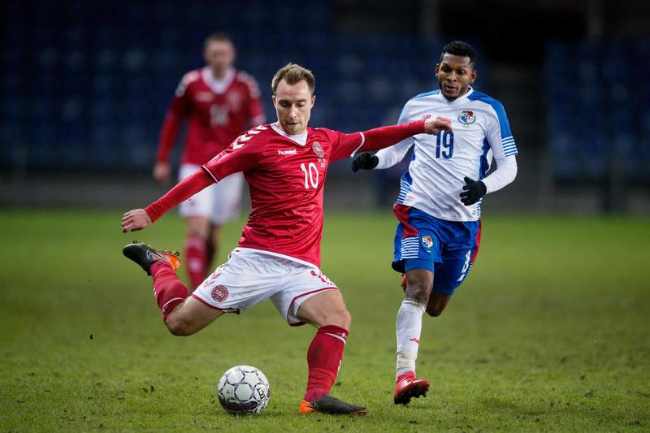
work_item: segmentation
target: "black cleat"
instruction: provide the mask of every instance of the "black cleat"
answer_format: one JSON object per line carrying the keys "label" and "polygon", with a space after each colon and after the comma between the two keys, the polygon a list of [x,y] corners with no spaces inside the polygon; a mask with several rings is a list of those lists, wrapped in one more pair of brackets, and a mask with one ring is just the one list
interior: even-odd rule
{"label": "black cleat", "polygon": [[123,255],[136,263],[149,275],[151,275],[151,266],[156,262],[162,260],[166,260],[175,272],[181,265],[181,262],[179,258],[179,253],[175,253],[170,251],[164,250],[159,251],[141,242],[134,241],[123,248]]}
{"label": "black cleat", "polygon": [[326,395],[316,400],[311,402],[304,400],[300,403],[299,411],[304,414],[315,413],[315,412],[334,415],[353,415],[362,416],[367,415],[368,411],[365,407],[349,404],[329,395]]}

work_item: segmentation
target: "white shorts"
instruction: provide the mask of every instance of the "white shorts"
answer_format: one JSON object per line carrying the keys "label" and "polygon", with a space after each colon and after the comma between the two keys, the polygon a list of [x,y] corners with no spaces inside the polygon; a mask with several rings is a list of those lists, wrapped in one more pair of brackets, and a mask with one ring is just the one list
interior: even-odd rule
{"label": "white shorts", "polygon": [[338,290],[335,284],[324,275],[319,268],[312,264],[278,254],[255,249],[239,247],[232,251],[227,262],[220,266],[193,292],[192,296],[210,307],[229,312],[239,312],[269,298],[276,308],[290,325],[300,325],[305,323],[296,316],[303,302],[312,296],[326,290]]}
{"label": "white shorts", "polygon": [[[242,192],[244,179],[242,173],[235,173],[224,178],[217,183],[206,188],[180,204],[180,215],[184,217],[199,216],[208,218],[215,224],[221,225],[229,220],[239,216],[241,208]],[[179,179],[181,180],[195,173],[196,171],[201,169],[200,166],[191,164],[181,164],[179,172]]]}

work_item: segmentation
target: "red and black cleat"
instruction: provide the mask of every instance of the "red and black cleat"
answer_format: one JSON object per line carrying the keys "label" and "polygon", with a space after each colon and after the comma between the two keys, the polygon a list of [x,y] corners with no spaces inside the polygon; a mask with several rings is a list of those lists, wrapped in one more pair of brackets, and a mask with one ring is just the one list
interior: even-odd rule
{"label": "red and black cleat", "polygon": [[426,395],[430,385],[426,379],[416,379],[414,372],[408,372],[397,377],[394,393],[394,404],[400,404],[407,405],[412,398],[418,398]]}
{"label": "red and black cleat", "polygon": [[157,250],[141,242],[134,241],[123,248],[123,255],[138,264],[148,275],[151,275],[151,266],[158,261],[166,261],[172,268],[175,272],[180,267],[181,263],[178,253],[165,250]]}
{"label": "red and black cleat", "polygon": [[368,412],[366,408],[358,405],[350,404],[329,395],[324,395],[323,397],[311,402],[304,400],[300,403],[299,412],[303,414],[316,413],[321,413],[333,415],[348,415],[365,416]]}

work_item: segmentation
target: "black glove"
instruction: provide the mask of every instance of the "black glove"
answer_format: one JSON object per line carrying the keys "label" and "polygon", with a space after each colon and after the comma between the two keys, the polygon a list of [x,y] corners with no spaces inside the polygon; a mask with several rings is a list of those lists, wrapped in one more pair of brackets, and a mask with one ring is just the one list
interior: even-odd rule
{"label": "black glove", "polygon": [[377,157],[373,154],[365,152],[367,153],[362,153],[358,155],[353,159],[352,166],[352,171],[356,172],[361,169],[368,170],[374,169],[377,165],[379,161]]}
{"label": "black glove", "polygon": [[465,177],[464,180],[466,184],[463,187],[463,192],[461,192],[460,196],[462,203],[468,206],[474,204],[480,200],[487,192],[486,186],[483,182],[479,180],[475,181],[468,177]]}

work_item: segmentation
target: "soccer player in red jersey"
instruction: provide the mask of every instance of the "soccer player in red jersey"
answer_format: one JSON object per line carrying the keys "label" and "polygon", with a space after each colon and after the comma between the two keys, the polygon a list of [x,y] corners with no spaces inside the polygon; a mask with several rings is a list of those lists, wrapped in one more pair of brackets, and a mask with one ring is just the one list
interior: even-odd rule
{"label": "soccer player in red jersey", "polygon": [[278,118],[276,123],[258,126],[241,135],[225,150],[202,166],[202,170],[183,180],[162,197],[145,208],[126,211],[121,222],[123,232],[143,229],[153,223],[167,211],[200,190],[236,172],[243,172],[250,187],[252,210],[237,247],[226,263],[216,269],[191,295],[174,273],[180,262],[175,256],[139,243],[128,244],[123,253],[153,276],[154,294],[166,325],[173,335],[189,335],[195,333],[225,313],[243,310],[269,298],[290,325],[312,324],[318,328],[307,352],[308,370],[307,390],[299,407],[300,413],[365,414],[366,408],[344,402],[329,395],[340,366],[351,320],[341,293],[336,286],[320,269],[320,246],[323,222],[323,191],[329,163],[352,156],[357,152],[384,148],[412,135],[424,133],[434,134],[450,128],[450,119],[429,117],[401,125],[384,127],[348,134],[323,128],[309,128],[308,124],[314,101],[315,79],[310,71],[298,65],[288,64],[277,72],[272,81],[273,102]]}
{"label": "soccer player in red jersey", "polygon": [[[205,39],[204,52],[206,67],[188,72],[182,79],[166,115],[161,131],[157,160],[153,172],[154,178],[161,183],[168,183],[171,172],[169,157],[183,120],[187,120],[188,128],[179,174],[181,180],[199,170],[200,166],[222,151],[240,134],[252,127],[265,122],[258,86],[251,76],[233,67],[235,51],[232,41],[224,34],[214,34]],[[203,281],[211,267],[211,263],[218,250],[219,230],[221,225],[239,214],[244,177],[239,172],[234,174],[211,186],[180,204],[180,214],[185,218],[187,225],[187,235],[185,254],[190,282],[194,288]]]}

